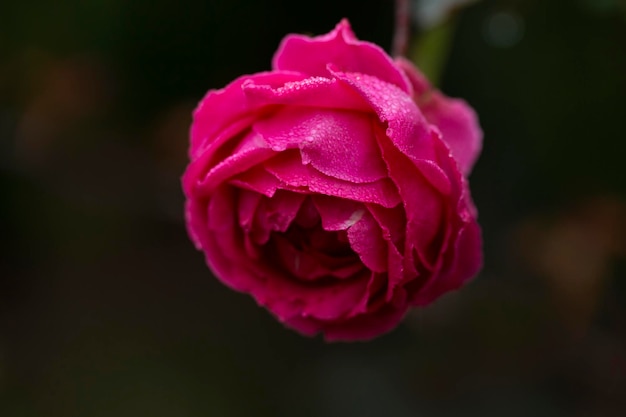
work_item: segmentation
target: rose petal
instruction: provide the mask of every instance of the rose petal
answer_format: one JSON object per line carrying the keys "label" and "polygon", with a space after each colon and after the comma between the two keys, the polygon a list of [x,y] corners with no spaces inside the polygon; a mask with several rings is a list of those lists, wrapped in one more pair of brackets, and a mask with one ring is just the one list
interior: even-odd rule
{"label": "rose petal", "polygon": [[304,228],[311,229],[315,227],[320,221],[320,216],[318,211],[313,203],[310,195],[308,195],[301,207],[295,219],[295,223]]}
{"label": "rose petal", "polygon": [[323,229],[330,231],[346,230],[360,220],[365,212],[363,204],[358,202],[321,195],[313,195],[311,198],[320,215]]}
{"label": "rose petal", "polygon": [[[203,155],[190,164],[185,177],[185,181],[188,182],[188,195],[209,196],[215,187],[236,175],[247,170],[256,165],[274,156],[275,152],[270,149],[261,136],[253,132],[247,134],[231,155],[219,163],[203,176],[199,174],[199,166],[205,165],[205,156]],[[198,178],[194,184],[192,178]]]}
{"label": "rose petal", "polygon": [[460,287],[477,274],[481,268],[482,264],[481,234],[478,224],[474,221],[469,221],[459,232],[458,236],[452,248],[448,250],[442,263],[443,269],[437,276],[429,281],[411,300],[411,304],[416,305],[425,305],[429,304],[443,294]]}
{"label": "rose petal", "polygon": [[381,303],[378,301],[385,299],[380,295],[384,293],[388,280],[385,273],[378,273],[372,271],[366,292],[359,303],[351,312],[349,318],[351,318],[366,313],[372,313],[376,311],[381,307]]}
{"label": "rose petal", "polygon": [[258,193],[246,190],[241,190],[237,193],[238,197],[238,214],[239,224],[245,232],[249,232],[252,228],[254,220],[254,216],[262,199],[262,195]]}
{"label": "rose petal", "polygon": [[254,217],[261,202],[263,197],[261,194],[246,190],[234,190],[237,196],[238,222],[244,234],[244,245],[247,255],[254,259],[259,259],[261,256],[261,251],[252,236],[255,221]]}
{"label": "rose petal", "polygon": [[370,117],[362,113],[295,107],[290,107],[277,112],[271,119],[265,119],[255,123],[254,130],[259,133],[273,150],[278,151],[300,147],[303,163],[312,165],[319,171],[326,175],[355,183],[373,182],[386,177],[386,170],[381,158],[372,129]]}
{"label": "rose petal", "polygon": [[387,256],[388,264],[387,271],[388,279],[387,292],[385,300],[389,301],[399,285],[417,278],[417,270],[412,259],[406,259],[403,255],[405,248],[405,244],[406,216],[402,207],[400,206],[390,209],[382,207],[376,204],[367,204],[366,207],[381,229],[383,238],[387,241]]}
{"label": "rose petal", "polygon": [[[278,87],[288,82],[298,81],[308,77],[302,74],[285,71],[274,71],[243,76],[235,80],[222,90],[210,90],[200,102],[193,115],[193,122],[190,134],[191,139],[190,156],[193,160],[200,153],[207,151],[213,153],[227,141],[248,126],[250,123],[267,104],[260,101],[252,102],[244,95],[243,84],[251,82],[260,85],[266,85],[274,87]],[[225,136],[224,132],[229,132]]]}
{"label": "rose petal", "polygon": [[390,331],[397,326],[405,314],[407,309],[406,303],[402,298],[406,296],[403,292],[399,292],[395,298],[393,304],[387,304],[380,309],[370,314],[362,314],[346,320],[329,321],[317,320],[300,316],[292,317],[284,324],[306,335],[312,336],[320,332],[322,332],[326,341],[353,341],[357,340],[366,341]]}
{"label": "rose petal", "polygon": [[[429,259],[437,259],[433,262],[423,263],[428,266],[429,274],[424,275],[423,279],[410,283],[412,298],[411,303],[429,303],[437,296],[446,291],[456,288],[476,274],[482,262],[480,229],[476,222],[476,212],[467,193],[467,185],[448,149],[443,143],[437,143],[438,158],[442,169],[455,179],[451,183],[453,187],[450,204],[450,211],[445,229],[440,233],[438,245],[431,248]],[[460,267],[455,266],[460,263],[455,260],[456,256],[461,257]]]}
{"label": "rose petal", "polygon": [[273,59],[273,69],[282,70],[296,71],[313,76],[329,77],[326,64],[333,63],[344,72],[359,72],[371,75],[390,83],[407,92],[411,92],[411,87],[404,73],[399,70],[391,58],[378,46],[371,43],[358,40],[352,31],[348,21],[344,19],[329,33],[321,36],[313,37],[292,34],[285,37],[282,41]]}
{"label": "rose petal", "polygon": [[377,203],[387,207],[392,207],[400,203],[400,198],[392,182],[388,179],[384,179],[370,183],[357,184],[329,177],[321,173],[309,165],[303,165],[298,154],[286,150],[265,163],[266,170],[274,175],[280,180],[293,187],[307,187],[311,192],[365,202]]}
{"label": "rose petal", "polygon": [[415,100],[428,122],[435,125],[441,131],[444,142],[450,147],[452,153],[459,165],[461,172],[465,175],[469,174],[482,148],[482,131],[479,125],[476,113],[464,100],[449,98],[432,88],[427,80],[412,63],[403,58],[398,58],[395,63],[405,72],[413,87]]}
{"label": "rose petal", "polygon": [[385,242],[382,238],[382,232],[374,219],[369,212],[365,212],[362,216],[360,220],[348,229],[348,239],[353,250],[358,254],[364,265],[374,272],[387,272],[387,246]]}
{"label": "rose petal", "polygon": [[343,322],[330,323],[324,330],[324,339],[330,342],[341,341],[350,341],[357,340],[366,341],[390,331],[394,329],[406,314],[407,308],[404,291],[398,291],[396,295],[393,303],[386,304],[380,309],[373,313],[359,315]]}
{"label": "rose petal", "polygon": [[257,211],[257,218],[262,217],[266,218],[268,223],[273,231],[279,231],[284,232],[295,218],[302,204],[306,197],[304,194],[295,193],[283,190],[278,190],[272,198],[264,198],[261,205]]}
{"label": "rose petal", "polygon": [[387,123],[385,134],[391,141],[395,147],[412,160],[429,181],[443,193],[449,192],[449,185],[446,176],[436,169],[436,154],[432,138],[440,133],[428,124],[410,96],[391,84],[363,74],[343,73],[333,70],[334,75],[351,86],[369,102],[377,114],[381,122]]}
{"label": "rose petal", "polygon": [[413,257],[413,248],[419,253],[420,257],[434,263],[437,259],[429,259],[429,246],[433,244],[442,229],[446,209],[442,197],[432,185],[426,181],[414,164],[385,138],[381,138],[380,142],[383,158],[387,163],[390,176],[396,185],[403,200],[407,220],[406,233],[406,240],[404,256],[410,259]]}
{"label": "rose petal", "polygon": [[188,199],[185,203],[185,220],[187,231],[196,249],[201,251],[202,247],[202,240],[200,235],[204,233],[206,229],[206,220],[204,212],[203,214],[202,204],[200,201]]}
{"label": "rose petal", "polygon": [[406,214],[402,205],[399,205],[393,208],[386,208],[376,204],[366,204],[366,208],[377,222],[382,231],[382,235],[385,240],[390,241],[400,250],[403,250],[405,242]]}
{"label": "rose petal", "polygon": [[386,299],[387,301],[392,298],[395,288],[407,281],[417,278],[417,271],[413,263],[409,260],[405,260],[403,254],[405,250],[405,240],[406,216],[403,208],[399,206],[395,208],[389,209],[369,203],[366,207],[381,229],[383,238],[387,242],[388,276],[388,285]]}
{"label": "rose petal", "polygon": [[291,223],[295,218],[302,204],[306,197],[305,195],[282,190],[278,190],[271,198],[263,198],[257,208],[255,214],[252,235],[253,241],[259,244],[265,244],[268,240],[271,232],[276,231],[285,232]]}
{"label": "rose petal", "polygon": [[265,286],[254,289],[252,293],[259,303],[266,306],[283,321],[295,316],[308,317],[324,320],[336,320],[347,315],[360,300],[367,286],[366,276],[358,276],[350,279],[338,280],[331,285],[318,286],[314,284],[299,283],[293,280],[279,279],[274,277],[266,282]]}
{"label": "rose petal", "polygon": [[231,178],[228,182],[240,188],[250,190],[264,195],[268,197],[272,197],[278,189],[282,188],[285,184],[280,181],[274,176],[268,173],[263,166],[255,166],[248,170]]}
{"label": "rose petal", "polygon": [[241,85],[250,102],[255,103],[287,105],[295,105],[301,107],[308,107],[328,109],[337,109],[361,111],[369,111],[369,105],[359,96],[355,94],[344,84],[333,78],[319,77],[310,77],[299,81],[287,82],[283,85],[275,88],[267,84],[259,84],[253,79],[248,80]]}
{"label": "rose petal", "polygon": [[427,120],[438,127],[442,134],[443,140],[449,147],[458,164],[461,171],[464,175],[469,175],[482,148],[482,133],[475,113],[465,101],[458,99],[450,99],[436,92],[431,95],[430,100],[425,100],[420,106]]}
{"label": "rose petal", "polygon": [[387,301],[391,301],[400,285],[406,282],[407,278],[416,278],[412,271],[408,274],[405,273],[404,262],[404,258],[398,249],[391,242],[387,242],[387,257],[388,267],[387,271],[388,283],[385,299]]}

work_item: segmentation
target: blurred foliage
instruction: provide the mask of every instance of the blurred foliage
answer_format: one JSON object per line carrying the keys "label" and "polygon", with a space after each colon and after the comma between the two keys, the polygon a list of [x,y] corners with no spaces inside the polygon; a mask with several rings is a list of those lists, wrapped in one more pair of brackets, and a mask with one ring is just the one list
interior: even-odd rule
{"label": "blurred foliage", "polygon": [[540,1],[536,0],[484,0],[450,11],[449,19],[423,33],[415,53],[433,75],[441,69],[438,85],[449,95],[463,97],[477,109],[485,135],[484,151],[470,179],[485,237],[485,270],[470,286],[410,315],[400,329],[370,343],[329,345],[288,332],[248,297],[230,291],[214,280],[185,233],[179,179],[186,162],[187,132],[194,104],[211,88],[219,88],[238,75],[267,69],[278,42],[287,32],[326,33],[343,17],[349,17],[358,36],[386,47],[391,43],[393,12],[388,0],[302,3],[283,0],[181,1],[60,0],[5,1],[0,4],[0,269],[0,416],[348,416],[439,416],[480,415],[621,416],[626,408],[626,177],[622,169],[624,101],[626,97],[626,8],[621,0]]}

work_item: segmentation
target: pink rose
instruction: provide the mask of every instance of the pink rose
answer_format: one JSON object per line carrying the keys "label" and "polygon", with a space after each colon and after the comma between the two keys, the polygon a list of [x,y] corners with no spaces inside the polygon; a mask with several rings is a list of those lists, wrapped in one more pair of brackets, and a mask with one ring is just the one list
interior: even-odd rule
{"label": "pink rose", "polygon": [[282,42],[273,60],[273,71],[240,77],[223,89],[210,91],[197,107],[191,131],[190,163],[183,177],[188,231],[198,249],[203,250],[208,264],[219,280],[233,289],[251,294],[257,303],[271,311],[282,323],[308,336],[321,332],[327,340],[364,340],[394,329],[410,307],[425,305],[464,284],[478,272],[482,261],[480,232],[465,176],[469,173],[481,147],[481,132],[474,113],[465,102],[443,96],[406,60],[392,60],[380,47],[357,39],[344,19],[331,33],[316,37],[289,35]]}

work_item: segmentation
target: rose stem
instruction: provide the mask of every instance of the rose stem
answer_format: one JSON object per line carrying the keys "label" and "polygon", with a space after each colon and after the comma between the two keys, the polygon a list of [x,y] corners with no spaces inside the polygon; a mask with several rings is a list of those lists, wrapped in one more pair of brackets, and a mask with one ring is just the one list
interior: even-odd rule
{"label": "rose stem", "polygon": [[393,40],[392,52],[393,56],[405,56],[408,48],[408,44],[410,25],[411,0],[395,0],[395,30]]}

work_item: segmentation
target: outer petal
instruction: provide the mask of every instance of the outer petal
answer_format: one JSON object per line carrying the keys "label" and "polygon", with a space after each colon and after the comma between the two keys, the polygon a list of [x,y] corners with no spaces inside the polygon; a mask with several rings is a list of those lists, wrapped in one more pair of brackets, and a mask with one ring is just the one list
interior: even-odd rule
{"label": "outer petal", "polygon": [[312,76],[320,76],[330,78],[327,66],[330,62],[342,71],[368,74],[395,85],[406,92],[411,92],[411,87],[405,75],[397,67],[391,58],[378,46],[369,42],[359,41],[351,30],[349,22],[345,19],[338,24],[334,30],[325,35],[314,37],[299,35],[289,35],[284,38],[273,59],[273,68],[277,70],[297,71]]}
{"label": "outer petal", "polygon": [[467,223],[459,232],[458,236],[453,246],[445,255],[443,264],[443,269],[434,280],[433,278],[412,298],[411,303],[415,305],[425,305],[429,304],[445,293],[459,288],[477,274],[482,266],[481,237],[480,228],[476,222],[472,220]]}
{"label": "outer petal", "polygon": [[375,312],[363,314],[344,320],[327,321],[321,320],[317,320],[305,317],[294,317],[285,322],[286,325],[306,335],[312,336],[321,331],[327,341],[353,341],[357,340],[366,341],[378,336],[391,330],[397,326],[407,311],[407,307],[404,293],[399,292],[394,302],[386,304],[381,308]]}
{"label": "outer petal", "polygon": [[207,166],[206,153],[202,155],[190,164],[184,177],[184,183],[186,186],[186,191],[188,195],[210,195],[215,188],[232,177],[245,171],[274,156],[277,153],[270,149],[261,136],[253,132],[251,132],[242,140],[238,147],[233,150],[232,154],[217,164],[208,172],[203,174]]}
{"label": "outer petal", "polygon": [[[389,138],[396,148],[413,161],[429,182],[443,193],[449,192],[449,184],[445,174],[438,169],[436,162],[436,152],[433,141],[433,134],[438,134],[426,121],[411,97],[393,85],[370,76],[356,73],[344,73],[333,70],[333,74],[350,86],[365,99],[369,102],[381,122],[387,125],[385,136]],[[380,130],[380,125],[372,127]]]}
{"label": "outer petal", "polygon": [[223,89],[217,90],[210,90],[200,102],[194,112],[190,135],[191,143],[189,153],[192,158],[205,149],[209,149],[214,152],[227,141],[248,126],[250,122],[258,117],[259,113],[268,103],[260,101],[251,102],[245,95],[243,85],[252,82],[259,85],[266,85],[277,88],[288,82],[299,81],[308,77],[303,74],[284,71],[274,71],[242,76],[231,83]]}
{"label": "outer petal", "polygon": [[444,293],[458,288],[477,274],[482,264],[482,246],[480,229],[476,221],[475,209],[467,193],[467,185],[460,172],[456,169],[456,165],[444,144],[439,144],[438,149],[440,165],[454,179],[451,183],[455,185],[451,198],[449,208],[451,212],[446,223],[447,229],[443,235],[444,239],[438,250],[438,258],[431,270],[431,274],[426,281],[420,282],[418,291],[411,291],[410,303],[418,305],[428,304]]}
{"label": "outer petal", "polygon": [[414,249],[419,254],[421,259],[427,260],[431,264],[436,261],[436,248],[432,247],[443,229],[446,207],[443,196],[427,181],[410,159],[393,146],[387,138],[381,138],[380,142],[383,155],[388,167],[390,175],[397,187],[402,198],[405,210],[407,223],[405,239],[406,239],[404,255],[408,260],[412,259]]}
{"label": "outer petal", "polygon": [[432,88],[426,79],[413,64],[402,58],[398,58],[396,63],[407,75],[413,86],[415,100],[428,122],[436,126],[441,131],[444,141],[450,148],[463,174],[468,175],[480,153],[482,146],[482,132],[475,112],[464,100],[449,98]]}
{"label": "outer petal", "polygon": [[[239,158],[235,151],[247,134],[252,123],[264,114],[273,109],[275,105],[258,100],[254,101],[249,100],[243,90],[243,85],[252,81],[260,85],[267,85],[273,88],[278,88],[288,82],[301,80],[306,77],[301,74],[277,71],[270,73],[260,73],[241,77],[230,84],[225,88],[220,90],[211,90],[200,102],[194,113],[190,135],[191,143],[189,151],[191,162],[182,179],[184,192],[188,197],[196,188],[198,181],[203,179],[207,173],[228,158]],[[248,153],[256,151],[248,148],[242,150]]]}

